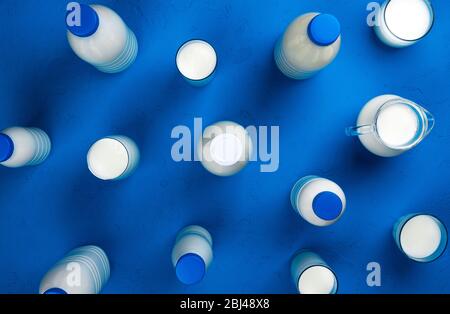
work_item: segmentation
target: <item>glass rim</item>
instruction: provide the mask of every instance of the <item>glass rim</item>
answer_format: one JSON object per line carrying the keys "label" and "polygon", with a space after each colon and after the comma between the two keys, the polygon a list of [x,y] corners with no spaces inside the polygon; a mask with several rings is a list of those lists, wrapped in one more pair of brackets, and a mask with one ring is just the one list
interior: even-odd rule
{"label": "glass rim", "polygon": [[[195,82],[201,82],[206,80],[213,76],[213,75],[216,71],[219,61],[216,50],[214,48],[209,42],[203,39],[199,38],[193,38],[183,42],[179,47],[175,55],[175,64],[178,71],[182,76],[183,77],[190,81]],[[181,71],[178,65],[178,57],[181,50],[189,43],[195,41],[199,41],[205,43],[210,46],[216,55],[216,62],[212,71],[208,75],[203,78],[197,79],[193,79],[188,77],[184,74]]]}
{"label": "glass rim", "polygon": [[319,267],[323,267],[327,269],[333,274],[335,281],[335,288],[334,288],[332,293],[330,294],[337,294],[339,289],[339,282],[338,278],[336,274],[328,265],[322,264],[312,264],[304,269],[298,276],[296,283],[297,283],[297,287],[296,287],[299,293],[301,294],[299,287],[299,282],[304,272],[311,268],[321,266]]}
{"label": "glass rim", "polygon": [[420,40],[427,36],[431,31],[434,25],[435,21],[435,16],[434,9],[430,1],[428,0],[421,0],[427,4],[431,18],[431,22],[427,31],[421,36],[417,38],[413,39],[408,39],[402,38],[394,33],[390,28],[386,20],[386,11],[389,5],[392,1],[393,0],[386,0],[383,11],[383,19],[384,23],[391,34],[396,38],[403,41],[410,42],[415,42]]}
{"label": "glass rim", "polygon": [[[398,233],[398,244],[401,251],[407,258],[415,262],[420,263],[430,263],[436,260],[443,255],[447,248],[448,244],[448,230],[445,224],[436,216],[432,214],[420,213],[411,214],[402,225]],[[436,251],[430,255],[426,257],[417,259],[410,256],[405,252],[402,246],[400,238],[403,229],[406,224],[412,219],[419,216],[427,216],[431,217],[437,221],[440,228],[442,230],[445,232],[445,243],[442,247],[440,243]],[[436,256],[429,260],[426,259],[434,255],[441,247],[441,251]]]}

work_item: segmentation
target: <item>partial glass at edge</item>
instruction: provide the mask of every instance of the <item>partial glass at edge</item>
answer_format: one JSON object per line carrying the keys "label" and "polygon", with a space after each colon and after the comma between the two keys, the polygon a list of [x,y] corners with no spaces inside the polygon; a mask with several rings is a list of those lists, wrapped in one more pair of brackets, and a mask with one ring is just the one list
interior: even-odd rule
{"label": "partial glass at edge", "polygon": [[393,32],[390,29],[387,23],[386,18],[386,10],[389,4],[392,0],[387,0],[385,7],[384,5],[383,16],[384,24],[385,24],[388,31],[396,38],[406,42],[415,42],[420,40],[427,36],[431,31],[433,27],[435,18],[434,11],[433,7],[430,1],[426,0],[423,0],[427,5],[429,9],[431,20],[429,28],[426,33],[422,36],[418,38],[414,39],[404,39],[398,36]]}

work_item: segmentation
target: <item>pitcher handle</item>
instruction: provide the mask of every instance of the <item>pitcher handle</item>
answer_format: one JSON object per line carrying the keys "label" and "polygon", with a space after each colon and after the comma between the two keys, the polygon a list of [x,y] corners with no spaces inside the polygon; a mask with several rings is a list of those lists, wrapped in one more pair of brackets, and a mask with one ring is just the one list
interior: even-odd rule
{"label": "pitcher handle", "polygon": [[345,129],[345,134],[347,134],[347,136],[356,136],[361,135],[368,134],[373,132],[373,124],[365,124],[367,125],[352,126]]}
{"label": "pitcher handle", "polygon": [[431,131],[433,128],[435,124],[435,120],[433,115],[429,112],[427,110],[423,109],[424,112],[427,120],[427,129],[425,133],[425,136],[429,136],[428,135]]}
{"label": "pitcher handle", "polygon": [[348,127],[345,131],[347,136],[357,136],[372,133],[374,128],[374,126],[372,125],[360,125],[362,126]]}

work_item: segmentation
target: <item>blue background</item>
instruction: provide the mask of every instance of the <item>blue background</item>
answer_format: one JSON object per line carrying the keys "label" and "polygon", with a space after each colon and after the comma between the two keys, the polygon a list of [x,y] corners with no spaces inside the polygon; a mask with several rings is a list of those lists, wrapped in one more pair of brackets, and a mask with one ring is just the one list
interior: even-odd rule
{"label": "blue background", "polygon": [[[36,293],[41,278],[52,265],[72,248],[87,244],[98,244],[108,253],[113,273],[103,293],[296,293],[289,272],[289,262],[294,252],[301,248],[310,248],[321,254],[338,275],[341,293],[450,293],[449,252],[431,264],[420,264],[407,260],[396,248],[391,233],[394,222],[402,215],[418,211],[435,214],[450,226],[450,116],[448,108],[450,101],[450,2],[435,0],[436,22],[429,36],[414,46],[399,51],[383,46],[366,23],[368,0],[291,0],[275,1],[247,0],[181,1],[156,0],[100,1],[118,12],[138,37],[140,49],[136,63],[127,71],[118,75],[102,74],[76,57],[67,43],[64,23],[66,1],[2,0],[0,4],[1,26],[0,31],[0,129],[15,125],[40,127],[50,133],[54,148],[47,162],[37,167],[0,170],[0,293]],[[252,163],[237,175],[227,178],[212,176],[197,162],[175,163],[171,158],[171,129],[181,123],[193,128],[193,117],[202,117],[204,126],[227,119],[246,125],[280,125],[280,167],[276,173],[259,173],[259,163]],[[344,127],[354,124],[361,108],[371,97],[392,92],[422,104],[436,116],[436,126],[429,137],[413,150],[396,158],[384,159],[369,155],[357,140],[344,136]],[[290,81],[277,71],[272,58],[274,44],[290,21],[309,10],[335,14],[341,20],[343,36],[342,49],[335,62],[314,78],[303,82]],[[342,219],[334,225],[323,229],[308,225],[291,209],[288,193],[296,180],[309,173],[328,177],[342,186],[347,195],[348,207]],[[182,227],[193,223],[205,226],[213,235],[215,259],[205,279],[198,285],[186,287],[177,281],[169,258],[176,234]],[[121,182],[102,182],[88,172],[85,157],[90,145],[98,139],[111,134],[125,134],[135,139],[141,149],[142,161],[136,173]],[[215,80],[201,90],[190,86],[178,75],[174,60],[177,48],[190,38],[202,38],[212,43],[220,58]],[[382,269],[382,287],[369,288],[366,284],[366,264],[372,261],[380,262]]]}

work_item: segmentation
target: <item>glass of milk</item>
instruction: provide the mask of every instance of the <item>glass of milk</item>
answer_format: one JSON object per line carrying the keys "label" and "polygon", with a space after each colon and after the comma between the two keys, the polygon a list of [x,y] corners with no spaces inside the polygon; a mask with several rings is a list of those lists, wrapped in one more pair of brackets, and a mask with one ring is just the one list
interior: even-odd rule
{"label": "glass of milk", "polygon": [[308,250],[300,250],[294,257],[291,263],[291,275],[294,281],[295,286],[300,294],[336,294],[338,287],[338,283],[336,275],[320,256]]}
{"label": "glass of milk", "polygon": [[399,249],[409,258],[418,262],[430,262],[435,260],[443,254],[447,245],[448,237],[447,229],[439,219],[431,215],[419,214],[410,214],[399,219],[395,225],[393,231],[394,238]]}
{"label": "glass of milk", "polygon": [[434,13],[430,1],[426,0],[386,0],[378,12],[376,18],[376,24],[374,28],[376,34],[382,42],[392,47],[399,48],[409,46],[417,42],[429,33],[434,23]]}
{"label": "glass of milk", "polygon": [[239,124],[229,121],[222,121],[215,124],[208,126],[204,131],[199,143],[197,153],[200,158],[201,162],[205,169],[214,174],[220,176],[230,176],[235,174],[244,168],[247,164],[252,154],[252,141],[247,130]]}
{"label": "glass of milk", "polygon": [[183,44],[179,49],[176,56],[176,64],[179,71],[186,81],[195,86],[203,86],[211,81],[217,65],[217,55],[213,47],[206,41],[195,39],[196,40],[191,40]]}
{"label": "glass of milk", "polygon": [[139,162],[140,156],[139,149],[133,140],[125,136],[119,135],[121,136],[111,136],[103,138],[94,143],[88,151],[87,158],[88,167],[93,175],[102,180],[119,180],[128,177],[136,168]]}
{"label": "glass of milk", "polygon": [[346,133],[350,136],[358,136],[362,144],[370,151],[378,156],[387,157],[396,156],[412,148],[421,142],[430,132],[434,125],[434,118],[429,112],[419,105],[411,101],[395,95],[383,95],[374,98],[365,105],[361,111],[358,118],[356,127],[347,128]]}

